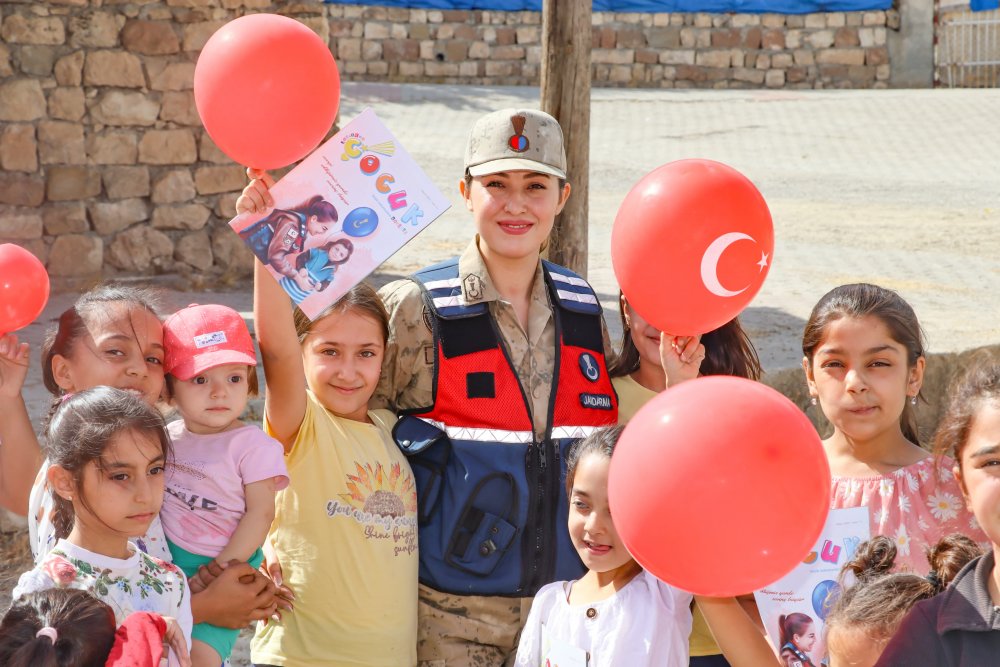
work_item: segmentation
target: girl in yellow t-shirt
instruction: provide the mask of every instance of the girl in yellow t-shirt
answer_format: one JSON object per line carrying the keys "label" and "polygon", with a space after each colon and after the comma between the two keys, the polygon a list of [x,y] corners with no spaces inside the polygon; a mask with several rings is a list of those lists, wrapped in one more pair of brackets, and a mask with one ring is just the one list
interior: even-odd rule
{"label": "girl in yellow t-shirt", "polygon": [[[259,262],[255,262],[254,309],[257,336],[266,378],[265,429],[284,445],[290,485],[277,494],[275,520],[264,548],[265,564],[273,579],[294,591],[294,610],[258,628],[251,647],[254,665],[410,667],[416,663],[417,621],[417,498],[410,466],[389,435],[395,419],[389,410],[368,411],[368,402],[377,385],[388,332],[388,316],[377,293],[367,285],[359,284],[311,322],[300,311],[293,311],[289,297]],[[236,204],[239,211],[262,209],[271,177],[252,171],[253,180]]]}
{"label": "girl in yellow t-shirt", "polygon": [[[677,336],[660,332],[631,308],[623,294],[619,296],[623,331],[622,350],[609,370],[619,401],[619,424],[625,424],[649,400],[672,385],[702,375],[731,375],[756,380],[760,378],[761,368],[756,351],[737,317],[718,329],[699,336]],[[694,609],[689,649],[691,667],[725,667],[729,664],[723,656],[697,604]],[[746,604],[753,606],[751,597]]]}

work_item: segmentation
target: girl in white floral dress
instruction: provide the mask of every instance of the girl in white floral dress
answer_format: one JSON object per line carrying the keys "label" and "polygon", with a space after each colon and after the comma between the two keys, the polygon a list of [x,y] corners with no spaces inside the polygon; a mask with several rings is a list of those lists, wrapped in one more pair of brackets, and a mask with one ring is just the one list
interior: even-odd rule
{"label": "girl in white floral dress", "polygon": [[164,491],[163,471],[171,448],[162,417],[134,392],[101,386],[74,394],[59,407],[50,425],[47,452],[50,464],[47,473],[55,504],[54,521],[58,542],[32,570],[22,575],[13,594],[14,600],[31,592],[53,588],[84,589],[111,606],[119,626],[132,612],[146,611],[177,619],[185,638],[171,647],[171,664],[189,665],[190,636],[192,625],[190,595],[186,579],[178,567],[140,551],[128,537],[144,534],[160,510]]}
{"label": "girl in white floral dress", "polygon": [[925,551],[944,535],[959,532],[985,544],[985,536],[971,513],[966,509],[953,470],[954,462],[946,457],[935,459],[919,443],[914,412],[920,393],[925,365],[923,336],[913,309],[896,292],[869,283],[838,286],[820,299],[807,322],[803,337],[803,364],[813,405],[818,403],[835,430],[823,443],[832,471],[831,507],[835,508],[868,507],[872,534],[888,536],[896,543],[898,567],[920,573],[926,570]]}

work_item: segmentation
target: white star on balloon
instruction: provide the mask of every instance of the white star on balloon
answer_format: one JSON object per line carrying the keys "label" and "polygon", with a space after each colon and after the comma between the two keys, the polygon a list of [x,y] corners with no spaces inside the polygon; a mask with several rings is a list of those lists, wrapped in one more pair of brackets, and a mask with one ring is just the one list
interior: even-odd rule
{"label": "white star on balloon", "polygon": [[760,261],[756,264],[760,267],[759,271],[762,272],[764,268],[768,266],[768,254],[762,252],[762,256]]}

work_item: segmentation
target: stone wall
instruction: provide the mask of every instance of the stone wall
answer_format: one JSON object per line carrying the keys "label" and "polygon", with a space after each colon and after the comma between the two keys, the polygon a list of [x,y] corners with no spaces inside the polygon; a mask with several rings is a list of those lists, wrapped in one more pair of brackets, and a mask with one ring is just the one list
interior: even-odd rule
{"label": "stone wall", "polygon": [[[45,2],[4,1],[0,10],[0,241],[23,244],[46,262],[55,286],[77,287],[118,275],[177,274],[216,285],[248,275],[251,257],[225,223],[233,215],[236,196],[245,183],[244,171],[224,157],[201,128],[193,101],[193,72],[198,53],[212,33],[226,21],[251,11],[278,11],[303,21],[331,45],[345,79],[449,83],[538,85],[541,24],[538,12],[436,11],[252,0],[51,0]],[[899,21],[893,11],[804,15],[593,14],[593,71],[596,85],[662,87],[882,87],[890,76],[885,32]]]}
{"label": "stone wall", "polygon": [[[893,10],[801,15],[755,14],[594,13],[592,21],[592,64],[594,86],[696,88],[868,88],[887,87],[890,75],[886,30],[899,27],[899,15]],[[419,10],[334,5],[329,8],[331,38],[346,79],[506,85],[538,85],[541,54],[541,20],[538,12],[451,11]]]}

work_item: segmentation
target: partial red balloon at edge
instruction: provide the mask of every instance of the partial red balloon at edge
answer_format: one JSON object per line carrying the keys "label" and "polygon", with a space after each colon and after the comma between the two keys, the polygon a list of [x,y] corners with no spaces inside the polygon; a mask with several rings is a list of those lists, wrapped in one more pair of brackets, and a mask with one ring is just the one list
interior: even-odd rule
{"label": "partial red balloon at edge", "polygon": [[19,330],[34,321],[40,315],[48,300],[50,289],[49,277],[43,265],[33,254],[21,247],[13,244],[0,244],[0,335]]}
{"label": "partial red balloon at edge", "polygon": [[818,435],[804,413],[783,395],[762,384],[737,377],[713,376],[688,381],[654,397],[629,421],[614,451],[609,476],[609,503],[620,538],[639,564],[663,581],[695,594],[724,597],[748,593],[777,581],[807,556],[821,533],[830,507],[830,469]]}
{"label": "partial red balloon at edge", "polygon": [[251,14],[230,21],[213,34],[200,53],[195,70],[194,92],[197,109],[203,124],[217,146],[238,164],[260,169],[281,168],[299,160],[314,150],[329,131],[337,116],[340,93],[340,77],[331,50],[312,30],[294,19],[274,14]]}
{"label": "partial red balloon at edge", "polygon": [[611,252],[615,275],[632,308],[658,329],[674,335],[694,335],[714,330],[737,316],[758,293],[772,264],[774,243],[772,219],[765,201],[753,183],[738,171],[722,163],[701,159],[689,159],[668,163],[647,174],[628,192],[616,216],[611,237]]}

